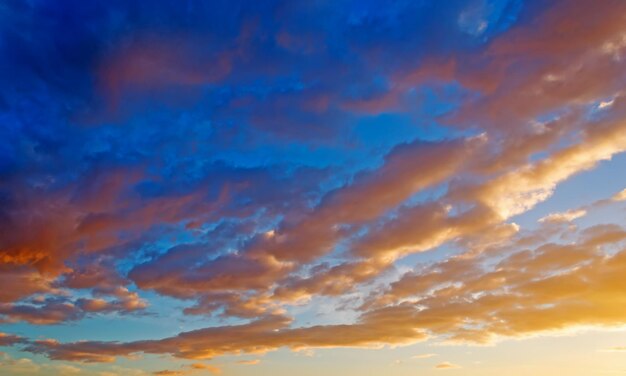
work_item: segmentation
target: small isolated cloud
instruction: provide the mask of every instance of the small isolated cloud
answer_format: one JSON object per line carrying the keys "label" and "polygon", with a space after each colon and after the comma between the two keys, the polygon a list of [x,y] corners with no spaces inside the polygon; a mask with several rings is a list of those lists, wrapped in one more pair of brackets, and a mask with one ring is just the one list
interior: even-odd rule
{"label": "small isolated cloud", "polygon": [[539,222],[546,223],[559,223],[570,222],[578,218],[580,218],[586,215],[586,211],[582,209],[576,210],[570,210],[565,212],[557,213],[553,213],[546,216],[540,219],[539,218]]}
{"label": "small isolated cloud", "polygon": [[76,375],[80,374],[81,370],[80,368],[74,366],[68,365],[59,365],[55,368],[57,368],[59,375]]}
{"label": "small isolated cloud", "polygon": [[218,367],[214,365],[205,364],[201,363],[194,363],[188,366],[191,368],[197,370],[205,370],[213,374],[217,375],[221,374],[222,370]]}
{"label": "small isolated cloud", "polygon": [[435,369],[439,370],[456,369],[461,368],[460,366],[449,362],[441,362],[435,366]]}
{"label": "small isolated cloud", "polygon": [[157,371],[153,373],[153,375],[158,376],[178,376],[183,375],[185,374],[181,371],[163,370],[159,371]]}
{"label": "small isolated cloud", "polygon": [[262,361],[259,359],[254,359],[252,360],[241,360],[237,362],[237,364],[248,365],[256,365],[260,363]]}
{"label": "small isolated cloud", "polygon": [[609,99],[611,100],[602,101],[598,104],[597,108],[600,109],[604,109],[612,106],[614,102],[614,99]]}
{"label": "small isolated cloud", "polygon": [[431,353],[427,353],[425,354],[421,354],[412,356],[411,358],[414,359],[426,359],[434,357],[438,355],[439,354]]}
{"label": "small isolated cloud", "polygon": [[626,346],[615,346],[617,347],[613,347],[605,349],[599,350],[602,352],[626,352]]}
{"label": "small isolated cloud", "polygon": [[624,189],[618,193],[617,194],[613,196],[613,200],[616,201],[622,201],[626,200],[626,189]]}

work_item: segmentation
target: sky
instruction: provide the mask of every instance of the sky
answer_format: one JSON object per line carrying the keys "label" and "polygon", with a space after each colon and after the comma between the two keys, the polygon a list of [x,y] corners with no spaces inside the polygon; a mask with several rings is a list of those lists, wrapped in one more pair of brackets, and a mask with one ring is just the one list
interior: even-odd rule
{"label": "sky", "polygon": [[626,1],[619,0],[292,0],[288,1],[200,0],[5,0],[0,2],[0,375],[170,376],[317,375],[570,375],[626,375]]}

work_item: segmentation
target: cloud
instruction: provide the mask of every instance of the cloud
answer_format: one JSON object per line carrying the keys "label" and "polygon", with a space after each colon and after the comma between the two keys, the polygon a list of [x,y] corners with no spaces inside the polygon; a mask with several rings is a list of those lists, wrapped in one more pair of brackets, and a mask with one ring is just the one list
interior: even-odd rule
{"label": "cloud", "polygon": [[[589,132],[585,140],[557,151],[546,158],[537,162],[530,162],[477,185],[460,185],[451,190],[448,196],[435,202],[422,204],[401,209],[395,218],[370,231],[353,246],[357,254],[370,256],[378,254],[387,257],[398,257],[408,252],[416,252],[428,250],[453,239],[474,233],[495,225],[513,216],[527,211],[552,195],[554,189],[557,184],[575,174],[592,168],[600,161],[610,159],[613,155],[626,150],[625,125],[621,120],[608,122],[595,132]],[[463,202],[477,206],[457,215],[449,215],[449,205]],[[420,227],[415,226],[419,219]]]}
{"label": "cloud", "polygon": [[614,195],[612,199],[615,201],[622,201],[626,200],[626,189],[625,189]]}
{"label": "cloud", "polygon": [[442,362],[438,364],[434,367],[434,368],[438,370],[442,370],[457,369],[461,368],[461,367],[455,364],[448,362]]}
{"label": "cloud", "polygon": [[[256,303],[263,299],[251,299],[244,311],[242,305],[234,302],[242,300],[240,292],[235,295],[222,292],[228,290],[265,289],[297,269],[297,263],[325,255],[344,235],[337,231],[340,225],[365,223],[388,211],[417,192],[433,185],[452,175],[457,169],[463,158],[470,154],[475,147],[476,139],[463,142],[425,143],[419,142],[399,147],[390,152],[384,165],[373,173],[364,173],[356,177],[354,183],[327,193],[318,206],[308,215],[294,223],[288,222],[272,232],[274,236],[256,235],[241,254],[221,256],[205,262],[192,269],[182,262],[185,258],[194,259],[205,252],[202,245],[189,245],[174,247],[159,257],[136,267],[128,275],[141,289],[154,289],[162,293],[179,297],[203,296],[198,306],[188,309],[188,313],[208,313],[226,305],[229,312],[245,316],[262,312],[263,308]],[[324,282],[300,282],[300,287],[292,286],[310,294],[320,289]],[[362,263],[344,268],[355,270],[361,267],[365,272],[369,267]],[[416,176],[411,172],[420,167],[424,173]],[[180,262],[181,271],[174,270],[179,266],[173,265],[172,260]],[[295,293],[287,293],[287,285],[280,294],[287,296]],[[202,302],[210,299],[212,304],[202,306]],[[297,278],[290,278],[288,284],[296,283]],[[162,279],[165,274],[177,281],[169,279]],[[370,196],[378,196],[377,200],[369,200]],[[362,202],[370,202],[367,206]]]}
{"label": "cloud", "polygon": [[[356,177],[353,183],[328,193],[317,207],[315,211],[297,223],[284,225],[272,238],[261,238],[259,242],[253,245],[251,252],[268,253],[276,257],[306,261],[330,252],[340,236],[337,232],[338,227],[342,225],[363,223],[374,219],[408,199],[411,195],[440,183],[453,175],[461,165],[462,160],[472,153],[476,143],[473,139],[465,142],[424,143],[420,142],[400,146],[391,151],[386,157],[385,164],[374,172],[362,174]],[[417,169],[421,170],[420,174],[413,173]],[[294,253],[292,249],[298,249],[299,253]]]}
{"label": "cloud", "polygon": [[[143,310],[147,307],[147,303],[136,294],[123,287],[118,287],[113,290],[97,289],[93,293],[97,298],[80,298],[73,300],[64,295],[50,296],[41,295],[19,303],[0,303],[0,321],[11,323],[21,321],[39,325],[48,325],[80,320],[89,314],[102,313],[108,313],[129,314]],[[111,295],[115,298],[110,299]]]}
{"label": "cloud", "polygon": [[504,337],[520,337],[586,325],[607,326],[622,326],[626,319],[618,308],[621,304],[621,273],[624,255],[623,243],[626,239],[626,231],[618,226],[596,226],[581,231],[576,242],[567,244],[547,243],[529,251],[523,244],[523,237],[515,237],[476,257],[459,256],[431,265],[426,269],[406,274],[382,293],[356,323],[341,325],[291,327],[289,319],[283,316],[270,316],[247,324],[201,329],[165,339],[124,343],[104,342],[80,342],[63,344],[49,341],[34,341],[25,348],[29,351],[45,354],[53,359],[88,361],[111,361],[118,356],[128,356],[134,353],[167,354],[188,359],[209,359],[220,355],[246,353],[263,353],[285,347],[295,349],[327,347],[376,347],[388,344],[403,345],[434,337],[445,342],[484,343]]}
{"label": "cloud", "polygon": [[218,375],[222,373],[222,369],[220,367],[213,365],[201,363],[194,363],[188,366],[191,367],[189,368],[196,370],[205,370],[213,374]]}
{"label": "cloud", "polygon": [[0,364],[4,371],[19,375],[22,374],[34,374],[41,371],[41,367],[30,359],[26,358],[21,358],[17,359],[12,357],[8,354],[0,352]]}
{"label": "cloud", "polygon": [[23,342],[23,338],[18,336],[0,332],[0,346],[12,346],[16,344]]}
{"label": "cloud", "polygon": [[[338,3],[204,4],[191,1],[184,7],[167,4],[84,4],[52,10],[45,4],[7,5],[0,13],[5,39],[0,48],[10,59],[1,63],[0,75],[7,89],[0,99],[1,138],[6,141],[0,148],[0,285],[0,323],[63,324],[102,314],[142,314],[156,294],[180,299],[172,316],[203,315],[215,325],[148,340],[63,342],[1,334],[0,345],[16,347],[60,361],[110,362],[137,354],[153,354],[193,360],[292,349],[399,346],[426,340],[475,344],[562,331],[582,326],[613,327],[626,323],[623,312],[624,228],[606,223],[581,230],[554,225],[573,221],[600,206],[616,205],[626,197],[624,191],[604,200],[545,216],[530,235],[510,221],[551,198],[560,184],[626,151],[624,43],[624,4],[619,2],[557,1],[550,6],[502,6],[501,10],[460,1],[445,6],[407,2],[379,9],[375,4]],[[326,322],[301,314],[323,298],[343,313]],[[217,366],[194,363],[179,370],[161,370],[155,374],[185,374],[198,370],[219,373]],[[429,262],[407,270],[404,256],[427,251]],[[4,358],[12,366],[39,367],[26,361]],[[445,258],[441,246],[450,246],[457,254]],[[163,307],[156,303],[154,315],[164,315]],[[437,369],[454,367],[445,361]]]}
{"label": "cloud", "polygon": [[559,213],[552,213],[546,216],[539,219],[539,222],[550,222],[554,223],[569,222],[582,217],[586,215],[586,211],[582,209],[576,210],[570,210],[565,212]]}
{"label": "cloud", "polygon": [[184,375],[185,373],[181,371],[165,370],[160,370],[162,371],[157,371],[153,372],[153,375],[162,376],[177,376]]}
{"label": "cloud", "polygon": [[259,359],[253,359],[251,360],[243,360],[237,361],[237,364],[248,365],[256,365],[260,363],[262,361]]}
{"label": "cloud", "polygon": [[1,266],[0,281],[6,286],[12,285],[12,288],[3,289],[0,293],[0,302],[11,302],[39,293],[53,292],[52,279],[33,270],[27,268],[4,265]]}
{"label": "cloud", "polygon": [[[65,364],[59,364],[39,363],[27,358],[16,358],[6,353],[0,352],[0,366],[5,373],[12,375],[36,375],[43,374],[50,375],[67,376],[83,374],[87,371],[73,365]],[[100,376],[109,376],[112,374],[106,375],[104,374]]]}
{"label": "cloud", "polygon": [[434,357],[438,355],[438,354],[431,353],[427,353],[425,354],[421,354],[412,356],[411,358],[414,359],[426,359]]}
{"label": "cloud", "polygon": [[620,120],[616,120],[595,131],[588,132],[586,141],[559,151],[550,157],[538,163],[527,165],[499,177],[470,193],[476,195],[480,201],[493,208],[504,218],[519,214],[531,208],[551,195],[556,184],[579,172],[591,169],[600,161],[607,160],[626,149],[626,141],[623,136],[625,124]]}
{"label": "cloud", "polygon": [[378,347],[388,344],[409,344],[425,338],[418,330],[407,326],[408,322],[401,320],[401,313],[395,309],[390,313],[383,311],[370,313],[362,318],[362,322],[351,325],[335,325],[294,328],[288,328],[290,320],[282,316],[271,316],[262,318],[247,324],[208,328],[182,333],[175,337],[171,337],[160,340],[123,343],[99,342],[81,342],[62,344],[55,341],[33,341],[25,349],[31,352],[44,354],[52,359],[91,362],[113,362],[117,356],[128,356],[134,353],[168,354],[185,359],[210,359],[219,355],[246,353],[257,354],[275,350],[281,347],[289,347],[295,350],[309,348],[356,347]]}
{"label": "cloud", "polygon": [[600,350],[600,351],[605,352],[626,352],[626,346],[614,346],[616,347],[612,347]]}
{"label": "cloud", "polygon": [[68,365],[57,365],[56,368],[57,368],[60,375],[72,375],[81,374],[79,373],[83,371],[79,368],[74,366]]}
{"label": "cloud", "polygon": [[[411,301],[422,308],[416,315],[415,325],[447,337],[451,341],[485,343],[504,336],[518,337],[536,333],[560,330],[572,326],[590,325],[609,326],[621,325],[625,318],[616,312],[620,291],[615,288],[623,256],[622,243],[626,238],[623,229],[612,226],[599,226],[582,231],[577,244],[543,244],[532,251],[524,250],[521,242],[519,251],[515,251],[515,240],[496,247],[487,254],[472,258],[457,257],[433,265],[418,272],[409,272],[396,282],[392,283],[386,297],[378,298],[382,304],[388,301]],[[503,259],[485,270],[485,262],[507,248],[512,248]],[[617,249],[617,253],[608,256],[603,250],[608,247]]]}

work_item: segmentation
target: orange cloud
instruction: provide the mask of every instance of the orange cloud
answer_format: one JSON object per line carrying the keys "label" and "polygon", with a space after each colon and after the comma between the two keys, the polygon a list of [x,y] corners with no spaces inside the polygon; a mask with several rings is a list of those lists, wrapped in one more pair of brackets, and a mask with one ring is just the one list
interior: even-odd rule
{"label": "orange cloud", "polygon": [[237,364],[248,365],[256,365],[260,363],[262,361],[259,359],[254,359],[252,360],[243,360],[237,361]]}
{"label": "orange cloud", "polygon": [[18,336],[12,335],[5,333],[0,332],[0,346],[11,346],[19,343],[23,341],[23,338]]}
{"label": "orange cloud", "polygon": [[565,212],[559,213],[552,213],[546,216],[539,219],[540,222],[551,222],[555,223],[564,222],[570,222],[576,219],[583,217],[587,212],[583,209],[576,210],[569,210]]}
{"label": "orange cloud", "polygon": [[[94,362],[109,362],[120,356],[129,356],[136,353],[165,354],[187,359],[207,359],[228,354],[259,354],[285,347],[296,350],[325,347],[373,347],[408,344],[430,338],[455,342],[484,343],[504,337],[522,337],[589,325],[610,327],[626,324],[626,316],[620,308],[624,305],[623,272],[626,268],[626,230],[616,225],[600,225],[579,231],[576,242],[557,243],[540,241],[544,231],[564,231],[568,229],[547,225],[530,234],[506,237],[486,247],[482,252],[462,254],[406,274],[387,288],[371,296],[358,320],[353,323],[304,327],[291,327],[291,319],[280,315],[267,316],[245,324],[201,329],[158,340],[138,341],[125,343],[88,341],[63,344],[55,341],[25,341],[26,350],[47,355],[52,359]],[[538,239],[538,244],[531,249],[529,239]],[[483,234],[488,239],[493,234]],[[558,232],[553,237],[559,239]]]}
{"label": "orange cloud", "polygon": [[186,373],[182,371],[164,370],[160,370],[162,371],[157,371],[153,372],[153,375],[160,376],[180,376],[185,374]]}
{"label": "orange cloud", "polygon": [[222,373],[222,371],[219,367],[212,365],[200,363],[194,363],[190,365],[189,366],[189,367],[195,370],[205,370],[213,374],[218,375]]}
{"label": "orange cloud", "polygon": [[444,362],[437,364],[434,368],[438,370],[442,370],[455,369],[461,368],[461,367],[455,364],[448,362]]}
{"label": "orange cloud", "polygon": [[426,338],[423,334],[407,325],[406,317],[395,309],[390,314],[384,311],[370,313],[364,316],[360,324],[317,326],[306,328],[288,328],[290,320],[282,316],[270,316],[242,325],[217,327],[182,333],[177,336],[154,341],[142,341],[126,343],[80,342],[64,344],[50,341],[33,341],[26,347],[27,351],[46,354],[52,359],[91,362],[111,362],[118,356],[128,356],[134,353],[170,354],[184,359],[207,359],[226,354],[263,353],[283,347],[289,347],[296,350],[306,348],[335,347],[378,347],[388,344],[402,344],[411,343]]}

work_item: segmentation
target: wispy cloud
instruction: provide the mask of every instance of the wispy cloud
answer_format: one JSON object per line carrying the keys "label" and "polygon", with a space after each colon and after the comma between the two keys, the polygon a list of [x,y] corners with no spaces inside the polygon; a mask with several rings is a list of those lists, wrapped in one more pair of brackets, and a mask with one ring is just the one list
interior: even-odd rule
{"label": "wispy cloud", "polygon": [[438,355],[439,354],[431,353],[427,353],[425,354],[421,354],[412,356],[411,358],[414,359],[426,359],[434,357]]}
{"label": "wispy cloud", "polygon": [[437,364],[434,368],[438,370],[444,370],[457,369],[461,368],[460,366],[449,362],[440,362],[442,363]]}

